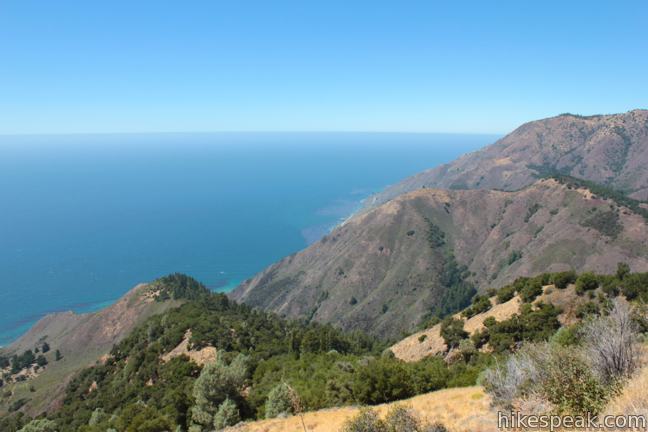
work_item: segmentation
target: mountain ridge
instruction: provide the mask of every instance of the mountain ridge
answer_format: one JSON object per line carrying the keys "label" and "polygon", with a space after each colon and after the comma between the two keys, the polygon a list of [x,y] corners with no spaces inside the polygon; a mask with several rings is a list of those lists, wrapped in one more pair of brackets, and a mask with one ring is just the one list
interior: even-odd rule
{"label": "mountain ridge", "polygon": [[[138,325],[151,316],[180,305],[183,301],[175,298],[160,297],[161,292],[160,283],[156,281],[152,283],[144,283],[136,285],[113,304],[99,311],[79,314],[70,311],[48,314],[35,323],[25,334],[8,346],[0,349],[0,355],[8,357],[39,349],[45,343],[50,347],[48,353],[43,352],[48,362],[45,366],[34,371],[32,377],[24,383],[16,382],[12,388],[12,398],[19,400],[24,397],[26,411],[33,414],[54,409],[62,403],[63,390],[73,376],[83,368],[93,365],[107,355],[114,345],[124,338]],[[8,408],[0,404],[0,413]]]}
{"label": "mountain ridge", "polygon": [[544,168],[603,184],[628,193],[632,198],[648,200],[648,171],[645,167],[648,163],[648,110],[636,109],[620,114],[585,116],[566,114],[525,123],[493,144],[477,151],[469,153],[453,161],[411,176],[366,200],[364,210],[372,208],[390,200],[403,193],[425,187],[453,189],[492,189],[515,190],[532,183]]}
{"label": "mountain ridge", "polygon": [[[404,194],[376,208],[354,217],[317,243],[298,253],[285,258],[236,288],[230,295],[234,299],[290,317],[303,317],[337,325],[347,330],[360,329],[382,337],[393,338],[412,330],[426,317],[441,309],[447,313],[461,309],[475,292],[466,287],[472,283],[481,293],[491,286],[505,285],[518,277],[536,273],[568,270],[613,272],[618,262],[626,262],[636,271],[648,271],[648,227],[643,216],[609,198],[596,196],[587,188],[563,184],[554,179],[542,179],[517,191],[421,189]],[[447,307],[440,303],[445,299],[451,304]]]}

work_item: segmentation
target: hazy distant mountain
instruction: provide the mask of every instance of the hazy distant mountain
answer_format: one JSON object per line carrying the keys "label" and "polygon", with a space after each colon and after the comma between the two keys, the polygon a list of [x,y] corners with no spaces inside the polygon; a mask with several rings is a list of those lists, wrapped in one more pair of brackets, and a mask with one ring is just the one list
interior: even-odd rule
{"label": "hazy distant mountain", "polygon": [[636,199],[648,199],[648,110],[635,110],[622,114],[590,116],[586,117],[568,114],[527,123],[493,144],[481,150],[465,155],[454,161],[412,176],[388,188],[367,201],[367,208],[375,207],[403,193],[426,187],[450,189],[490,189],[517,190],[534,182],[538,173],[553,171],[604,184],[627,193]]}

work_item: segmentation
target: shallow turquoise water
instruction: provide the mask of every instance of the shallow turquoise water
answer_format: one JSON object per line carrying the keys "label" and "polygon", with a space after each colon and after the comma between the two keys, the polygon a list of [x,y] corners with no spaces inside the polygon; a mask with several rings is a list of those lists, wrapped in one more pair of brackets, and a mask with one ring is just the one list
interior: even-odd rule
{"label": "shallow turquoise water", "polygon": [[12,341],[46,312],[71,309],[80,312],[95,310],[111,303],[135,284],[175,271],[191,274],[215,290],[227,291],[269,264],[312,243],[357,208],[362,198],[408,175],[439,164],[494,141],[498,137],[475,135],[405,134],[276,133],[272,134],[193,134],[0,137],[0,346]]}

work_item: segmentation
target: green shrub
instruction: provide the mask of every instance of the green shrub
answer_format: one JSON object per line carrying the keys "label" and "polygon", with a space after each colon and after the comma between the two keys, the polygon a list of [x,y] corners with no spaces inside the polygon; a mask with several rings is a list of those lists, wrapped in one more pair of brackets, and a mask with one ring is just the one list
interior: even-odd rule
{"label": "green shrub", "polygon": [[520,297],[523,302],[528,303],[532,302],[537,296],[541,295],[543,291],[543,287],[541,281],[537,279],[531,279],[527,280],[523,287],[519,291]]}
{"label": "green shrub", "polygon": [[491,348],[496,352],[503,352],[508,350],[515,349],[516,345],[524,341],[534,342],[548,340],[561,326],[557,318],[561,310],[550,304],[539,303],[536,309],[531,308],[527,303],[521,310],[521,312],[504,321],[484,323],[488,330],[488,342]]}
{"label": "green shrub", "polygon": [[598,276],[601,289],[602,292],[609,297],[614,297],[618,296],[620,292],[621,280],[615,276],[603,275]]}
{"label": "green shrub", "polygon": [[157,300],[161,301],[169,299],[176,299],[197,300],[206,296],[210,293],[204,285],[193,278],[184,274],[179,273],[175,273],[159,278],[151,284],[151,290],[158,290]]}
{"label": "green shrub", "polygon": [[478,314],[488,311],[492,306],[489,298],[485,296],[476,295],[473,299],[472,305],[464,310],[461,315],[467,318],[470,318]]}
{"label": "green shrub", "polygon": [[457,348],[462,340],[468,337],[468,333],[464,331],[464,324],[463,320],[450,317],[442,322],[441,326],[440,333],[449,349]]}
{"label": "green shrub", "polygon": [[235,402],[228,398],[219,406],[219,407],[214,417],[214,428],[218,431],[230,426],[236,425],[240,420],[240,416],[238,408]]}
{"label": "green shrub", "polygon": [[624,277],[623,281],[621,281],[621,292],[625,295],[628,300],[639,299],[643,300],[644,302],[648,301],[648,273],[634,273]]}
{"label": "green shrub", "polygon": [[563,414],[584,415],[588,413],[594,414],[599,413],[606,403],[608,398],[608,393],[605,387],[597,380],[588,366],[577,354],[569,350],[561,350],[559,354],[553,355],[545,370],[546,378],[542,384],[542,392],[549,401],[556,406],[559,412]]}
{"label": "green shrub", "polygon": [[508,285],[498,290],[497,295],[497,302],[500,304],[504,303],[512,299],[515,295],[516,290],[514,286],[512,285]]}
{"label": "green shrub", "polygon": [[557,288],[562,289],[567,288],[568,285],[574,283],[577,277],[576,273],[573,271],[566,271],[564,272],[554,273],[552,277],[552,282]]}
{"label": "green shrub", "polygon": [[580,335],[579,333],[580,325],[571,325],[573,326],[561,327],[550,339],[550,343],[558,345],[563,347],[574,346],[580,344]]}
{"label": "green shrub", "polygon": [[21,432],[56,432],[57,430],[56,423],[50,420],[46,419],[35,419],[30,422],[18,431]]}
{"label": "green shrub", "polygon": [[617,264],[617,268],[616,273],[615,275],[618,280],[623,280],[630,272],[631,271],[629,265],[626,263],[621,262]]}
{"label": "green shrub", "polygon": [[430,357],[417,362],[406,364],[409,371],[410,380],[416,394],[421,394],[441,389],[446,387],[451,373],[448,369],[446,363],[441,359],[437,357]]}
{"label": "green shrub", "polygon": [[294,401],[295,397],[294,392],[286,383],[281,383],[272,389],[269,394],[265,409],[266,418],[272,418],[284,415],[293,414],[295,411],[295,405]]}
{"label": "green shrub", "polygon": [[352,389],[354,397],[359,403],[372,405],[382,403],[408,398],[415,394],[415,388],[410,375],[410,370],[408,366],[402,362],[388,359],[380,358],[369,362],[366,366],[361,367],[354,375],[352,385]]}
{"label": "green shrub", "polygon": [[486,328],[484,329],[478,330],[474,332],[471,336],[471,340],[476,349],[480,349],[482,347],[487,343],[489,338],[488,329]]}
{"label": "green shrub", "polygon": [[600,306],[597,302],[589,301],[578,306],[576,310],[576,318],[583,319],[589,316],[600,315]]}
{"label": "green shrub", "polygon": [[223,402],[228,399],[236,399],[240,397],[239,395],[248,373],[248,365],[249,359],[240,353],[230,364],[226,364],[221,355],[216,362],[209,363],[204,367],[199,376],[194,382],[192,394],[196,404],[191,408],[191,414],[192,422],[205,428],[211,427],[214,422],[214,416]]}
{"label": "green shrub", "polygon": [[575,290],[577,294],[582,295],[585,291],[596,290],[599,286],[599,282],[598,277],[594,274],[590,272],[586,272],[577,277]]}

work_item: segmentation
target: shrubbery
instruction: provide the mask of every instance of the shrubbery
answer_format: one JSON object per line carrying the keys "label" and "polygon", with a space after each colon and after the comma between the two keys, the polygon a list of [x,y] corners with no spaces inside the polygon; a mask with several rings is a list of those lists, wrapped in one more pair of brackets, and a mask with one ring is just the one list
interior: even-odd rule
{"label": "shrubbery", "polygon": [[343,427],[342,432],[447,432],[447,429],[441,423],[427,424],[421,420],[416,412],[412,409],[405,406],[398,405],[390,410],[382,421],[375,411],[368,409],[362,409],[359,414],[347,421]]}
{"label": "shrubbery", "polygon": [[596,290],[599,286],[599,278],[594,274],[590,272],[585,272],[578,276],[576,280],[576,284],[575,288],[576,292],[580,295],[587,291]]}
{"label": "shrubbery", "polygon": [[551,278],[551,282],[558,288],[562,289],[567,288],[568,285],[574,283],[578,277],[574,271],[567,271],[565,272],[554,273]]}
{"label": "shrubbery", "polygon": [[151,284],[151,290],[159,290],[157,300],[161,301],[171,299],[197,300],[211,293],[204,285],[191,277],[180,273],[175,273],[159,278]]}
{"label": "shrubbery", "polygon": [[540,303],[535,309],[527,304],[522,307],[520,314],[516,314],[506,320],[498,322],[493,318],[484,321],[485,329],[479,336],[479,341],[476,341],[476,345],[480,346],[487,342],[492,349],[496,352],[502,352],[514,349],[523,341],[531,341],[529,342],[548,340],[560,327],[560,323],[557,318],[560,313],[560,309],[551,304]]}
{"label": "shrubbery", "polygon": [[464,324],[463,320],[450,317],[441,322],[440,333],[449,349],[457,348],[462,340],[468,337],[468,333],[464,331]]}
{"label": "shrubbery", "polygon": [[515,296],[516,290],[514,286],[512,285],[508,285],[504,287],[503,287],[497,291],[497,300],[499,304],[504,303],[510,300]]}
{"label": "shrubbery", "polygon": [[514,283],[522,301],[526,303],[530,303],[543,293],[543,286],[541,280],[536,278],[530,279],[524,278],[520,278]]}
{"label": "shrubbery", "polygon": [[552,338],[552,343],[529,344],[509,357],[506,362],[490,369],[484,375],[483,384],[492,397],[495,404],[508,408],[515,402],[529,398],[546,401],[546,408],[555,412],[573,414],[598,413],[602,409],[619,382],[630,375],[638,365],[639,354],[637,338],[638,332],[631,308],[625,300],[615,299],[608,314],[587,322],[582,326],[563,329]]}
{"label": "shrubbery", "polygon": [[[517,291],[525,302],[518,313],[501,322],[492,317],[484,320],[484,328],[468,338],[463,321],[449,316],[441,324],[441,335],[453,354],[446,357],[448,362],[436,357],[410,363],[401,362],[389,351],[382,356],[385,345],[361,333],[345,333],[330,326],[288,320],[232,302],[225,295],[208,293],[187,301],[182,306],[149,319],[113,348],[107,363],[83,370],[67,387],[63,408],[49,418],[56,422],[57,431],[158,430],[221,428],[239,421],[295,412],[295,401],[299,401],[299,411],[353,404],[374,404],[390,402],[446,387],[473,385],[481,373],[497,359],[512,353],[506,361],[486,374],[485,383],[497,402],[524,398],[539,398],[561,412],[579,412],[597,409],[608,396],[611,387],[631,373],[637,365],[636,336],[639,329],[648,329],[648,321],[622,310],[614,296],[623,292],[629,299],[648,299],[648,274],[632,274],[621,264],[615,276],[582,275],[578,279],[572,271],[519,279],[496,292],[499,302],[509,300]],[[574,282],[592,298],[579,307],[577,314],[585,320],[584,324],[560,329],[559,308],[536,300],[543,286],[553,282],[560,288]],[[160,358],[180,343],[189,328],[191,332],[190,349],[212,346],[218,350],[218,362],[200,367],[184,355],[163,363]],[[166,281],[176,287],[170,292],[191,297],[191,290],[203,291],[188,278],[174,277]],[[489,310],[490,302],[486,296],[475,296],[472,305],[464,315],[468,317]],[[13,422],[0,420],[0,429],[14,432],[29,422],[19,413]],[[11,359],[0,359],[5,363],[39,362],[33,351]],[[444,276],[452,283],[461,282],[463,270],[457,268]],[[20,399],[11,408],[14,412],[28,400]],[[479,351],[485,344],[489,344],[489,354]]]}
{"label": "shrubbery", "polygon": [[492,306],[490,299],[486,296],[477,295],[473,298],[472,305],[464,310],[461,315],[467,318],[470,318],[478,314],[488,311]]}
{"label": "shrubbery", "polygon": [[[235,411],[238,418],[238,405],[242,403],[241,392],[248,376],[248,365],[249,359],[240,353],[230,364],[226,364],[220,356],[217,361],[207,364],[202,370],[199,377],[194,381],[192,393],[194,404],[191,410],[191,420],[192,424],[208,429],[215,424],[215,415],[220,412],[221,416],[217,419],[219,424],[232,416]],[[227,402],[228,406],[221,406]],[[239,404],[234,401],[238,400]]]}
{"label": "shrubbery", "polygon": [[292,388],[286,383],[280,383],[269,392],[265,406],[265,414],[266,418],[272,418],[284,415],[294,414],[296,412],[297,398],[296,394]]}

